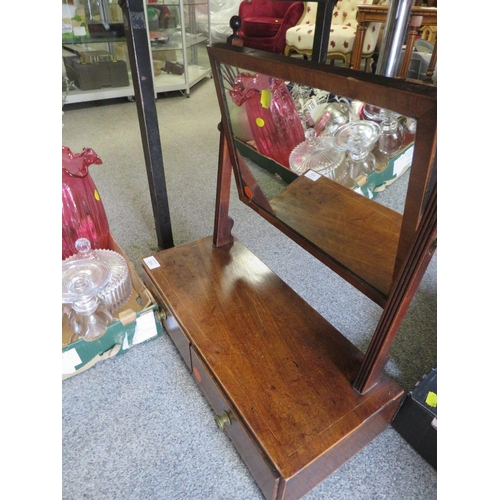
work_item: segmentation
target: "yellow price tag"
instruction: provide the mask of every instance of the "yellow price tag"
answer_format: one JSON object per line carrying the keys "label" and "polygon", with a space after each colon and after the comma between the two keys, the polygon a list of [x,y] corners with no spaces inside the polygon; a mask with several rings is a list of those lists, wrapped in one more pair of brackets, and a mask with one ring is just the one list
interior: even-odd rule
{"label": "yellow price tag", "polygon": [[430,390],[426,398],[426,404],[432,407],[437,407],[437,394],[431,391]]}
{"label": "yellow price tag", "polygon": [[272,96],[271,91],[267,89],[261,91],[261,96],[260,103],[263,108],[267,109],[270,107]]}

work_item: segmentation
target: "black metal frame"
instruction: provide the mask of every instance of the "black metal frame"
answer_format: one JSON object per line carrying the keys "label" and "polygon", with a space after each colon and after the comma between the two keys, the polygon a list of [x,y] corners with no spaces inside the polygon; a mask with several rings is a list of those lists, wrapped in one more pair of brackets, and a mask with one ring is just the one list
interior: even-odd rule
{"label": "black metal frame", "polygon": [[170,216],[163,160],[156,107],[154,86],[149,47],[149,40],[147,32],[147,17],[145,12],[143,0],[120,0],[119,4],[123,11],[126,37],[131,66],[131,70],[143,147],[159,249],[166,249],[174,246]]}

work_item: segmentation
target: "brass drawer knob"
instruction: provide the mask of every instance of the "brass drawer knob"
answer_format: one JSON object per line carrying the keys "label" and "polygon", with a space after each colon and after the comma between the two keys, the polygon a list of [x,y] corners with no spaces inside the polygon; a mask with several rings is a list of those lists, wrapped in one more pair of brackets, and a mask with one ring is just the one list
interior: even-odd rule
{"label": "brass drawer knob", "polygon": [[162,309],[160,308],[159,307],[157,311],[155,311],[155,316],[158,322],[159,320],[160,324],[162,321],[166,320],[167,316],[166,312]]}
{"label": "brass drawer knob", "polygon": [[231,425],[231,419],[229,414],[225,411],[220,415],[216,415],[215,417],[215,421],[217,425],[217,427],[221,430],[223,430],[225,425]]}

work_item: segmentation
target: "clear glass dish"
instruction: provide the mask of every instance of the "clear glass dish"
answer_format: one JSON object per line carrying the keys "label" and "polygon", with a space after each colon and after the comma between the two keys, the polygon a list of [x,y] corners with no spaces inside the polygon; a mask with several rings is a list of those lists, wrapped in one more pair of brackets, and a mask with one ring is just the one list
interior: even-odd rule
{"label": "clear glass dish", "polygon": [[73,261],[63,261],[62,266],[62,303],[72,306],[68,313],[69,325],[73,332],[87,340],[94,340],[104,334],[108,325],[113,322],[113,318],[108,308],[99,298],[99,293],[109,284],[111,277],[111,270],[105,263],[92,259],[77,259]]}
{"label": "clear glass dish", "polygon": [[344,161],[337,171],[344,175],[338,176],[336,180],[347,187],[351,187],[358,182],[359,177],[366,177],[376,169],[376,159],[373,153],[371,152],[381,134],[381,129],[380,125],[374,122],[366,120],[361,120],[348,123],[340,127],[336,132],[333,138],[335,146],[340,150],[347,153]]}
{"label": "clear glass dish", "polygon": [[105,249],[91,249],[90,242],[85,238],[81,238],[76,241],[75,247],[78,253],[65,260],[72,261],[86,259],[93,259],[105,263],[110,270],[111,274],[109,282],[99,294],[99,298],[105,303],[111,312],[114,312],[125,305],[132,295],[133,287],[127,263],[123,256],[114,251]]}
{"label": "clear glass dish", "polygon": [[312,130],[308,130],[309,137],[293,149],[290,155],[290,169],[299,175],[303,174],[309,170],[317,171],[323,175],[330,176],[330,172],[341,163],[345,155],[334,146],[333,141],[331,137],[317,137]]}

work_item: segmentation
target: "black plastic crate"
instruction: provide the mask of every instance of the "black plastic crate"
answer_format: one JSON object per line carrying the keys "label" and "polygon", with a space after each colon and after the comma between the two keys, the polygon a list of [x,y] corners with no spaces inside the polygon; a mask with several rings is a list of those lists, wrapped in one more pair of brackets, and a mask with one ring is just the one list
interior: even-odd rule
{"label": "black plastic crate", "polygon": [[400,408],[392,421],[392,425],[425,460],[437,469],[437,368],[432,370],[419,381],[415,387],[405,398]]}

